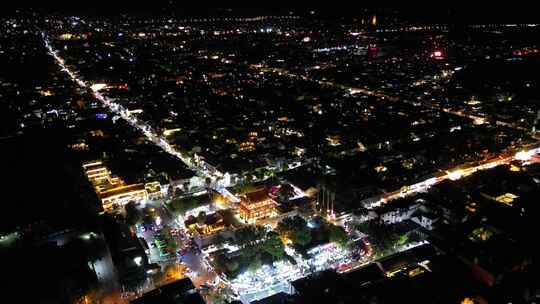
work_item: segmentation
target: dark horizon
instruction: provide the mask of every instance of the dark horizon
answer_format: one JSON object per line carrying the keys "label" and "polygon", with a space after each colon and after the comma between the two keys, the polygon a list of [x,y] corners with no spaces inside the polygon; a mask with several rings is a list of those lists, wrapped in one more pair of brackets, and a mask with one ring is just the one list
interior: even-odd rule
{"label": "dark horizon", "polygon": [[[303,17],[326,18],[332,19],[337,18],[359,18],[367,14],[378,14],[381,22],[386,18],[409,22],[447,24],[461,23],[470,24],[497,23],[531,23],[540,22],[540,19],[533,9],[525,7],[470,7],[447,8],[430,5],[423,5],[403,8],[379,8],[375,7],[363,8],[337,7],[327,8],[209,8],[194,7],[188,8],[175,4],[170,4],[170,1],[154,1],[152,7],[142,3],[129,4],[118,2],[112,4],[104,2],[100,4],[102,0],[92,2],[92,6],[82,6],[70,5],[58,6],[52,5],[31,10],[41,14],[75,15],[89,17],[107,17],[128,16],[132,17],[171,16],[179,18],[200,17],[242,17],[267,16],[282,16],[293,15]],[[8,16],[15,15],[25,9],[12,8],[4,10],[1,14]]]}

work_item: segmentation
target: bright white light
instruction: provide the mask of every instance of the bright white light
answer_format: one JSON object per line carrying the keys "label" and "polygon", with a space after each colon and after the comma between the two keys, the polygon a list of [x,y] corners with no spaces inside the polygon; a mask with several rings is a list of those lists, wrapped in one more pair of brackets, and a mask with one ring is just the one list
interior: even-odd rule
{"label": "bright white light", "polygon": [[101,83],[96,83],[98,84],[94,84],[89,88],[91,88],[93,92],[97,92],[105,88],[108,85]]}
{"label": "bright white light", "polygon": [[161,216],[157,216],[155,222],[158,227],[160,225],[162,221],[160,217]]}
{"label": "bright white light", "polygon": [[94,234],[92,233],[88,233],[81,235],[81,238],[85,240],[90,240],[92,235]]}
{"label": "bright white light", "polygon": [[133,259],[133,260],[137,266],[141,266],[142,264],[142,257],[138,256]]}
{"label": "bright white light", "polygon": [[532,151],[520,151],[515,154],[515,159],[520,161],[524,161],[528,160],[532,157],[533,153]]}
{"label": "bright white light", "polygon": [[434,178],[431,178],[425,181],[425,184],[428,185],[433,185],[437,183],[437,178],[433,177]]}
{"label": "bright white light", "polygon": [[461,170],[458,170],[454,171],[448,173],[448,178],[452,180],[456,180],[460,179],[463,175],[463,172]]}
{"label": "bright white light", "polygon": [[183,217],[186,218],[190,216],[194,216],[196,217],[200,212],[204,212],[207,214],[209,214],[214,213],[214,212],[209,204],[205,204],[205,205],[200,206],[189,210],[185,212]]}

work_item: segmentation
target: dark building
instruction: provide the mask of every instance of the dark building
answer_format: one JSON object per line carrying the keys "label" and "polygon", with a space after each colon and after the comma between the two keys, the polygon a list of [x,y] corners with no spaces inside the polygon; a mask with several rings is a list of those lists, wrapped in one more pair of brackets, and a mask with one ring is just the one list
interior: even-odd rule
{"label": "dark building", "polygon": [[136,235],[132,233],[128,226],[120,222],[108,215],[104,215],[104,233],[107,244],[110,250],[113,262],[119,276],[121,283],[128,288],[136,287],[139,283],[143,282],[146,277],[148,264],[148,260],[143,246]]}
{"label": "dark building", "polygon": [[192,282],[189,278],[182,279],[155,289],[145,294],[141,297],[130,302],[132,304],[175,304],[179,303],[186,304],[204,304],[205,302],[194,286]]}

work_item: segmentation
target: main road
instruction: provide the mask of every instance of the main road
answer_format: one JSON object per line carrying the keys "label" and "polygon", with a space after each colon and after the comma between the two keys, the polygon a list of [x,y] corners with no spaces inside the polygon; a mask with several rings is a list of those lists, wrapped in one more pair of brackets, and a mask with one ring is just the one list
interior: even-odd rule
{"label": "main road", "polygon": [[506,153],[486,160],[477,162],[473,164],[460,166],[440,174],[435,174],[431,177],[417,183],[401,187],[400,189],[383,195],[372,203],[368,208],[372,208],[388,202],[395,199],[401,198],[426,191],[433,186],[446,180],[457,180],[471,175],[479,171],[490,169],[501,165],[508,164],[514,161],[518,161],[525,162],[532,158],[533,155],[540,153],[540,143],[537,143],[521,149],[517,152]]}
{"label": "main road", "polygon": [[[380,98],[382,100],[395,101],[399,101],[416,106],[416,103],[408,100],[405,100],[397,96],[393,96],[381,91],[376,91],[365,88],[353,87],[326,80],[320,80],[309,77],[305,75],[299,75],[282,68],[272,68],[258,64],[250,64],[249,68],[259,71],[265,71],[285,76],[296,79],[300,79],[317,83],[322,86],[331,87],[347,91],[351,94],[361,94]],[[421,106],[435,110],[440,110],[446,113],[470,119],[476,124],[482,124],[486,122],[486,118],[462,111],[453,110],[449,108],[444,108],[433,102],[425,101]],[[528,130],[516,124],[514,124],[498,120],[494,122],[498,125],[523,131],[527,131]]]}
{"label": "main road", "polygon": [[120,104],[114,102],[114,100],[102,94],[100,91],[106,88],[107,84],[92,84],[84,81],[72,70],[65,64],[65,60],[59,56],[57,51],[53,49],[46,34],[42,31],[42,37],[46,48],[48,52],[55,60],[61,70],[67,73],[71,79],[81,87],[91,91],[94,97],[112,112],[118,115],[132,126],[144,134],[147,139],[181,161],[188,167],[196,172],[201,176],[211,179],[213,188],[218,192],[229,199],[230,201],[237,202],[238,198],[225,188],[231,184],[227,177],[228,173],[224,174],[211,165],[199,158],[195,159],[190,157],[174,148],[170,145],[165,137],[161,136],[149,125],[132,114]]}
{"label": "main road", "polygon": [[[41,32],[46,49],[55,60],[61,70],[67,73],[71,79],[81,87],[90,91],[94,97],[112,112],[119,116],[133,127],[141,132],[145,136],[147,140],[160,147],[166,152],[181,160],[185,165],[205,178],[211,178],[213,189],[221,194],[230,201],[237,202],[240,200],[225,188],[229,185],[227,173],[223,174],[214,167],[200,159],[195,159],[191,158],[172,147],[165,138],[157,134],[150,125],[130,114],[128,110],[110,98],[102,94],[100,91],[106,88],[107,84],[92,84],[84,81],[72,70],[66,65],[64,59],[59,56],[57,51],[53,49],[45,33]],[[214,281],[216,277],[216,273],[206,265],[202,256],[198,253],[189,250],[185,258],[184,264],[190,269],[189,274],[196,286],[200,286]],[[164,206],[157,206],[156,209],[160,213],[160,217],[164,220],[164,224],[171,225],[177,228],[174,224],[174,219],[170,218],[170,215]],[[118,292],[107,296],[115,296],[113,301],[121,302],[125,299],[119,299]],[[145,236],[151,241],[154,237]]]}

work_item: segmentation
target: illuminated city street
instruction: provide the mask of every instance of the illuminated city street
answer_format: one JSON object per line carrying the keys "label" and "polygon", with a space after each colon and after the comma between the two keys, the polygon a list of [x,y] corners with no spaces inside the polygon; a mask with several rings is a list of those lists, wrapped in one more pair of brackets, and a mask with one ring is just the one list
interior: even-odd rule
{"label": "illuminated city street", "polygon": [[[289,293],[291,288],[289,282],[306,276],[312,271],[319,271],[331,268],[336,269],[343,264],[350,264],[354,262],[346,252],[342,252],[331,244],[319,249],[312,249],[313,259],[296,266],[289,264],[278,263],[271,267],[265,265],[261,269],[244,273],[232,281],[223,280],[243,301],[250,302],[281,292]],[[185,157],[183,153],[170,146],[166,138],[160,136],[147,124],[141,121],[120,105],[115,103],[112,99],[103,95],[100,91],[106,88],[106,84],[89,84],[80,79],[75,72],[66,66],[63,59],[57,55],[44,34],[45,45],[60,67],[64,71],[80,86],[91,90],[95,97],[112,111],[142,133],[151,142],[177,158],[203,176],[210,177],[216,190],[232,202],[238,202],[237,198],[224,187],[230,186],[230,181],[223,181],[223,174],[203,161]],[[384,195],[372,204],[371,208],[377,207],[390,201],[428,191],[433,186],[447,180],[455,181],[473,174],[479,171],[510,163],[515,160],[526,161],[540,152],[540,148],[535,147],[518,152],[512,156],[504,156],[496,157],[471,165],[467,164],[417,183],[403,186],[398,190]],[[207,261],[200,255],[191,250],[181,258],[189,270],[187,274],[193,281],[195,286],[200,286],[215,281],[217,276]],[[394,101],[398,100],[383,93],[357,88],[350,88],[327,81],[318,81],[319,85],[337,87],[341,89],[348,90],[353,94],[364,94]],[[150,260],[161,264],[162,268],[167,266],[171,260],[176,260],[174,256],[162,258],[156,248],[150,248]],[[158,207],[163,221],[162,225],[178,228],[175,222],[163,207]],[[282,69],[269,69],[273,72],[291,77],[307,79]],[[153,243],[154,239],[151,232],[141,233],[148,243]],[[476,121],[481,118],[447,110],[449,113],[470,118]],[[359,265],[365,265],[365,260]],[[263,68],[259,66],[254,68]]]}
{"label": "illuminated city street", "polygon": [[422,7],[385,8],[273,9],[221,8],[188,9],[177,3],[157,0],[140,7],[135,3],[96,3],[75,8],[6,9],[0,18],[0,144],[5,155],[6,196],[14,198],[4,207],[0,230],[0,259],[15,267],[5,267],[4,297],[24,303],[94,304],[371,303],[538,303],[540,257],[529,235],[539,227],[540,167],[540,34],[533,10],[511,6],[489,9]]}

